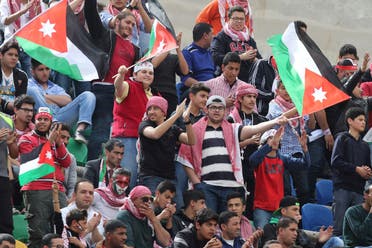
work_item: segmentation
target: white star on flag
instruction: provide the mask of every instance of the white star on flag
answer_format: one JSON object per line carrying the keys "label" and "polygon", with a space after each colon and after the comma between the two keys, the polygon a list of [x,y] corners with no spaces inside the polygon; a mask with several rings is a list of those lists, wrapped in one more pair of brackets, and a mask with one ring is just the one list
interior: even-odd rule
{"label": "white star on flag", "polygon": [[327,92],[322,90],[322,87],[318,88],[320,89],[314,88],[314,93],[312,95],[314,98],[314,102],[319,101],[322,103],[324,99],[325,101],[327,98],[326,96]]}
{"label": "white star on flag", "polygon": [[47,151],[46,154],[46,158],[48,159],[52,159],[52,153],[49,151]]}
{"label": "white star on flag", "polygon": [[159,53],[164,49],[165,45],[164,39],[162,39],[160,43],[158,48],[157,49],[156,53]]}
{"label": "white star on flag", "polygon": [[41,22],[42,28],[39,29],[39,31],[43,33],[43,37],[48,36],[51,38],[52,38],[52,34],[57,31],[54,28],[55,24],[50,23],[49,19],[45,22]]}

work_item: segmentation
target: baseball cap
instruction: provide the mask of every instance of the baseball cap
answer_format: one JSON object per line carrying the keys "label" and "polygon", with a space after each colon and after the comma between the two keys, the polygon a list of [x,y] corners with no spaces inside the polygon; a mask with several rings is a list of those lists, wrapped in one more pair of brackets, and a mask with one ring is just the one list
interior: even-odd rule
{"label": "baseball cap", "polygon": [[36,119],[40,116],[43,116],[48,117],[51,121],[53,117],[52,118],[52,113],[50,109],[47,107],[39,107],[38,112],[35,116],[35,120]]}
{"label": "baseball cap", "polygon": [[210,96],[207,101],[206,106],[207,107],[212,104],[214,103],[218,104],[222,104],[225,108],[226,107],[226,103],[224,98],[220,96],[216,95],[212,95],[214,96]]}
{"label": "baseball cap", "polygon": [[262,145],[266,143],[268,138],[273,137],[275,134],[277,130],[273,129],[270,129],[263,133],[260,139],[260,144]]}
{"label": "baseball cap", "polygon": [[280,200],[279,208],[273,213],[276,215],[280,214],[280,210],[283,208],[291,206],[300,206],[298,199],[292,196],[286,196]]}

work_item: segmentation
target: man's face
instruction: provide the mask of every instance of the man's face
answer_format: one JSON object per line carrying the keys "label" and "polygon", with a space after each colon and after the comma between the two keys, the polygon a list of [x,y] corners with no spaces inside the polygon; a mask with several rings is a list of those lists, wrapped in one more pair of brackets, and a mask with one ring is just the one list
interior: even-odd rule
{"label": "man's face", "polygon": [[133,203],[136,208],[140,210],[140,209],[147,208],[152,208],[152,206],[153,198],[151,194],[150,194],[139,197],[133,200]]}
{"label": "man's face", "polygon": [[126,7],[128,1],[126,0],[110,0],[111,4],[117,9],[121,11],[122,10]]}
{"label": "man's face", "polygon": [[352,60],[354,64],[358,64],[358,60],[355,56],[354,54],[346,54],[344,55],[340,57],[339,56],[339,61],[341,61],[345,59],[350,59]]}
{"label": "man's face", "polygon": [[205,48],[211,47],[209,46],[211,45],[213,38],[213,32],[212,29],[209,33],[205,33],[204,36],[204,37],[206,41],[207,46]]}
{"label": "man's face", "polygon": [[156,191],[156,196],[155,200],[161,209],[163,209],[169,204],[171,204],[172,200],[175,196],[175,192],[172,193],[170,190],[167,190],[162,193],[161,193],[158,191]]}
{"label": "man's face", "polygon": [[34,112],[34,106],[31,104],[23,103],[20,108],[18,108],[14,107],[15,117],[16,115],[16,120],[21,122],[22,123],[27,123],[27,124],[31,122]]}
{"label": "man's face", "polygon": [[115,179],[113,177],[112,180],[113,180],[112,183],[114,192],[118,195],[123,195],[128,187],[130,182],[130,177],[125,175],[117,175]]}
{"label": "man's face", "polygon": [[132,34],[133,28],[135,27],[136,23],[135,18],[132,16],[130,15],[120,20],[116,20],[115,30],[121,37],[126,38],[130,37]]}
{"label": "man's face", "polygon": [[107,163],[109,167],[114,168],[120,167],[121,162],[124,154],[124,147],[114,146],[113,150],[110,151],[106,150],[105,149],[106,155],[106,159],[107,157],[106,163]]}
{"label": "man's face", "polygon": [[0,247],[1,248],[15,248],[15,244],[11,244],[9,241],[5,241],[5,240],[1,242]]}
{"label": "man's face", "polygon": [[364,199],[366,203],[369,207],[372,207],[372,186],[369,187],[369,191],[368,193],[364,192]]}
{"label": "man's face", "polygon": [[206,207],[205,199],[200,199],[196,201],[192,201],[193,209],[194,213],[197,213],[199,210],[207,208]]}
{"label": "man's face", "polygon": [[355,70],[348,70],[338,69],[337,76],[339,79],[340,80],[348,79],[349,77],[355,73]]}
{"label": "man's face", "polygon": [[54,238],[53,240],[52,238],[51,244],[51,248],[62,248],[64,247],[64,243],[62,238]]}
{"label": "man's face", "polygon": [[149,120],[154,122],[158,125],[162,123],[166,117],[164,112],[158,107],[156,106],[150,106],[147,110],[147,115]]}
{"label": "man's face", "polygon": [[35,121],[35,125],[36,129],[37,130],[41,132],[48,132],[51,126],[52,120],[47,117],[43,116],[39,116]]}
{"label": "man's face", "polygon": [[67,146],[69,142],[70,137],[70,133],[66,130],[61,130],[60,133],[60,137],[65,146]]}
{"label": "man's face", "polygon": [[238,31],[242,31],[244,29],[245,25],[245,23],[246,17],[244,12],[240,12],[237,11],[233,12],[230,19],[229,20],[229,24],[233,30]]}
{"label": "man's face", "polygon": [[32,73],[34,78],[40,83],[47,83],[48,79],[49,81],[50,72],[50,68],[46,67],[46,66],[42,64],[33,69],[32,68]]}
{"label": "man's face", "polygon": [[195,94],[197,95],[190,93],[190,99],[195,107],[196,107],[201,110],[205,108],[209,93],[205,91],[200,91]]}
{"label": "man's face", "polygon": [[257,96],[254,94],[247,94],[239,98],[240,103],[241,101],[241,106],[248,110],[254,110],[256,106],[256,102]]}
{"label": "man's face", "polygon": [[289,206],[284,208],[281,210],[282,216],[287,217],[293,218],[294,219],[299,222],[300,221],[302,217],[300,213],[300,206],[292,205],[294,206]]}
{"label": "man's face", "polygon": [[240,236],[241,232],[240,231],[240,217],[235,216],[235,217],[230,218],[227,224],[222,224],[222,230],[223,234],[226,239],[232,240]]}
{"label": "man's face", "polygon": [[282,97],[285,101],[291,101],[291,99],[283,83],[281,81],[281,84],[280,82],[277,90],[277,94]]}
{"label": "man's face", "polygon": [[94,188],[92,184],[88,182],[80,182],[78,186],[77,191],[78,192],[74,193],[75,197],[75,201],[78,208],[82,210],[83,209],[87,210],[91,205],[93,201],[94,193]]}
{"label": "man's face", "polygon": [[152,83],[154,79],[154,74],[153,70],[149,69],[142,69],[134,74],[135,81],[142,82],[143,85],[149,87]]}
{"label": "man's face", "polygon": [[127,232],[126,228],[120,227],[111,232],[107,233],[106,235],[106,239],[108,243],[109,243],[111,248],[120,248],[125,247],[125,243],[127,239]]}
{"label": "man's face", "polygon": [[225,113],[225,108],[222,104],[218,104],[212,103],[214,104],[210,104],[207,108],[207,114],[209,121],[215,124],[219,124],[223,121]]}
{"label": "man's face", "polygon": [[222,65],[222,69],[223,75],[227,82],[231,85],[235,82],[239,73],[240,69],[240,63],[232,62],[230,62],[226,65]]}
{"label": "man's face", "polygon": [[279,228],[279,231],[278,236],[280,236],[280,240],[287,246],[291,246],[295,243],[297,236],[298,225],[294,223],[292,223],[286,228]]}
{"label": "man's face", "polygon": [[198,240],[209,240],[213,238],[215,236],[217,228],[217,222],[214,220],[209,220],[201,225],[197,222],[194,224],[196,224],[197,236]]}
{"label": "man's face", "polygon": [[361,116],[358,116],[353,120],[350,118],[347,119],[350,129],[351,128],[358,132],[363,132],[365,129],[366,124],[366,120],[364,115],[359,115]]}
{"label": "man's face", "polygon": [[18,61],[19,56],[18,53],[17,49],[13,48],[10,48],[9,50],[0,56],[2,65],[9,68],[15,68]]}
{"label": "man's face", "polygon": [[227,203],[227,210],[233,212],[237,213],[239,216],[240,218],[245,210],[246,206],[243,204],[241,199],[239,198],[231,198]]}

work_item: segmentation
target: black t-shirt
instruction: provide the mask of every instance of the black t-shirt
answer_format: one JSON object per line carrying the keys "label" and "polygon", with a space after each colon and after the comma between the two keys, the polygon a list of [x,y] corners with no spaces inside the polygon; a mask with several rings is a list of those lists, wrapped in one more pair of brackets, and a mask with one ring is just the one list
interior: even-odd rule
{"label": "black t-shirt", "polygon": [[166,131],[162,137],[156,140],[148,138],[143,135],[143,131],[146,127],[150,126],[155,128],[156,124],[151,121],[147,120],[141,122],[139,126],[140,150],[140,176],[156,176],[165,178],[170,179],[175,179],[175,167],[174,163],[175,155],[175,147],[179,137],[182,131],[178,126],[174,125]]}

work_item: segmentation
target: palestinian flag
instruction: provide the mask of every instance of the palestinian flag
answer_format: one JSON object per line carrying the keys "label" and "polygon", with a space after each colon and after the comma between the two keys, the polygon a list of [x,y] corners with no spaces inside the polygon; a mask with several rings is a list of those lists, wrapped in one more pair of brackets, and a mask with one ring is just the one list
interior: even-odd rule
{"label": "palestinian flag", "polygon": [[299,27],[298,22],[293,22],[288,26],[283,35],[275,35],[268,40],[269,45],[272,47],[272,51],[278,67],[279,74],[287,91],[296,107],[299,114],[303,116],[320,110],[346,100],[350,98],[347,94],[342,91],[342,85],[330,63],[312,39],[308,36],[306,32]]}
{"label": "palestinian flag", "polygon": [[87,32],[79,23],[78,18],[74,14],[68,5],[66,0],[63,0],[51,8],[41,14],[31,21],[21,29],[15,33],[15,37],[25,52],[30,56],[54,70],[66,75],[76,80],[90,81],[96,79],[103,78],[107,55],[96,47],[91,41]]}
{"label": "palestinian flag", "polygon": [[49,141],[47,141],[43,146],[40,153],[39,157],[33,160],[27,162],[23,164],[21,164],[20,168],[19,181],[21,186],[47,175],[55,171],[53,155],[52,154],[51,146]]}
{"label": "palestinian flag", "polygon": [[145,55],[145,56],[138,61],[138,63],[143,62],[163,53],[164,53],[177,48],[176,40],[173,36],[164,25],[160,23],[156,18],[155,20],[152,27],[150,38],[149,46],[149,50]]}

